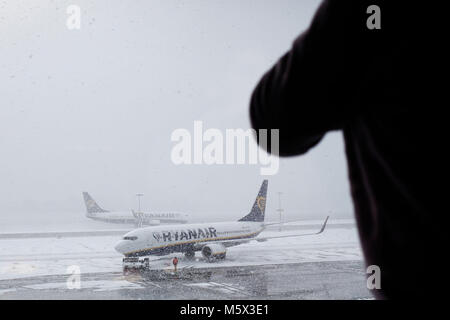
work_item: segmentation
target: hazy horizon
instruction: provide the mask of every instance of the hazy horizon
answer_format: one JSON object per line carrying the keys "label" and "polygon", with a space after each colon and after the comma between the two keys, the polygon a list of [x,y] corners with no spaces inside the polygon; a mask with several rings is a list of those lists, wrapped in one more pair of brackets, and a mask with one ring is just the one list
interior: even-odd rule
{"label": "hazy horizon", "polygon": [[[144,193],[141,204],[145,211],[179,211],[189,213],[195,221],[236,219],[249,211],[263,179],[269,179],[267,217],[276,220],[279,192],[283,192],[282,203],[286,219],[321,219],[325,214],[337,218],[353,218],[353,213],[343,143],[341,133],[329,133],[319,145],[304,156],[280,160],[279,173],[273,176],[260,176],[259,166],[249,165],[174,165],[171,161],[171,133],[178,128],[192,129],[195,120],[202,120],[206,128],[249,128],[248,105],[251,93],[259,79],[290,46],[295,37],[307,28],[320,1],[262,1],[258,0],[232,1],[135,1],[126,3],[118,0],[81,1],[0,1],[0,26],[3,36],[0,46],[0,92],[3,103],[0,109],[0,146],[2,150],[0,161],[0,221],[43,221],[63,213],[72,218],[85,213],[81,192],[87,190],[104,209],[127,211],[137,207],[136,193]],[[68,30],[66,7],[72,3],[81,7],[81,30]]]}

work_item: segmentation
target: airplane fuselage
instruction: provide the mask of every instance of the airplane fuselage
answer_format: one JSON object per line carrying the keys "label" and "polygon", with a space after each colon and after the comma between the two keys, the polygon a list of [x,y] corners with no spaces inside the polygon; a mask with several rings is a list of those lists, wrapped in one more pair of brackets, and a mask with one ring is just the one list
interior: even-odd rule
{"label": "airplane fuselage", "polygon": [[[91,219],[104,222],[123,224],[136,224],[136,218],[131,212],[111,211],[106,212],[94,213],[87,213],[86,216]],[[161,223],[171,223],[173,224],[186,223],[187,219],[186,215],[179,213],[143,213],[142,224],[149,224],[153,221],[157,221]]]}
{"label": "airplane fuselage", "polygon": [[[200,251],[207,242],[227,241],[222,244],[227,247],[239,244],[244,240],[256,237],[264,228],[264,224],[260,222],[250,222],[239,221],[235,222],[204,223],[168,226],[152,226],[138,229],[127,233],[119,243],[115,247],[117,251],[127,256],[165,255],[176,252],[191,252]],[[235,244],[230,240],[238,240]]]}

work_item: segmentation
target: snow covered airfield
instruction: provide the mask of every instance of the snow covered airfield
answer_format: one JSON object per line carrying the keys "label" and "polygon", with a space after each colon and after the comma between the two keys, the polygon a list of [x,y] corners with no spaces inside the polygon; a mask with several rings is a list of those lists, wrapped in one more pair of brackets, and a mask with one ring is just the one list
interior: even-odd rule
{"label": "snow covered airfield", "polygon": [[[235,297],[236,293],[232,283],[200,279],[191,279],[186,283],[185,279],[168,279],[159,282],[151,281],[144,282],[122,277],[122,256],[114,250],[114,245],[127,230],[115,230],[108,226],[107,229],[63,232],[48,229],[38,233],[30,232],[0,233],[0,299],[17,298],[40,298],[34,292],[47,292],[44,298],[55,298],[63,292],[71,292],[67,298],[81,298],[72,290],[67,289],[67,280],[76,268],[80,271],[81,290],[93,298],[118,298],[110,292],[144,292],[148,286],[161,290],[165,285],[181,282],[194,295],[189,298],[221,298],[221,296],[211,296],[211,290],[224,294],[228,291]],[[233,271],[244,273],[239,281],[243,283],[260,273],[283,277],[282,273],[287,274],[292,273],[293,277],[302,276],[302,270],[312,268],[317,277],[317,272],[327,274],[333,268],[335,273],[337,268],[361,282],[358,286],[358,294],[351,294],[352,288],[346,286],[341,297],[338,291],[335,295],[328,293],[328,298],[366,298],[367,293],[360,287],[364,285],[362,255],[355,226],[352,221],[331,220],[324,234],[306,237],[274,239],[264,242],[252,242],[228,249],[226,260],[214,263],[206,262],[198,252],[194,261],[180,257],[179,270],[207,270],[220,280],[225,269],[228,281]],[[286,224],[280,231],[278,226],[269,227],[261,236],[302,233],[320,228],[320,221]],[[313,291],[292,291],[295,286],[295,281],[284,282],[279,280],[281,293],[284,286],[290,286],[284,291],[291,292],[290,298],[323,298],[323,295]],[[151,268],[171,274],[173,267],[170,261],[176,254],[163,257],[151,257]],[[247,298],[258,297],[271,298],[267,290],[242,295]],[[171,290],[166,288],[163,295],[153,296],[155,290],[138,298],[166,298]],[[302,279],[300,285],[304,285],[310,281],[313,286],[315,280]],[[128,294],[118,297],[133,297]],[[181,297],[172,296],[175,300]],[[284,268],[284,272],[276,271]],[[203,292],[209,292],[205,297]]]}

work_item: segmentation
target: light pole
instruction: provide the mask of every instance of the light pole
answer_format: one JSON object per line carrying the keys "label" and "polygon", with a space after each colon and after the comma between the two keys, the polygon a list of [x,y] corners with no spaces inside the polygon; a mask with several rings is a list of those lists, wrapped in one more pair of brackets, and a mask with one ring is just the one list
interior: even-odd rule
{"label": "light pole", "polygon": [[139,193],[137,194],[136,195],[138,199],[138,212],[141,213],[140,198],[145,195],[141,193]]}
{"label": "light pole", "polygon": [[140,193],[136,194],[136,195],[138,199],[138,211],[136,217],[137,221],[136,221],[138,229],[139,228],[141,228],[143,224],[143,213],[141,212],[140,199],[144,194]]}
{"label": "light pole", "polygon": [[282,229],[282,214],[284,210],[282,209],[281,202],[281,197],[283,193],[284,192],[278,192],[279,202],[279,208],[277,210],[279,213],[280,220],[279,223],[280,221],[279,227],[279,231],[283,230]]}

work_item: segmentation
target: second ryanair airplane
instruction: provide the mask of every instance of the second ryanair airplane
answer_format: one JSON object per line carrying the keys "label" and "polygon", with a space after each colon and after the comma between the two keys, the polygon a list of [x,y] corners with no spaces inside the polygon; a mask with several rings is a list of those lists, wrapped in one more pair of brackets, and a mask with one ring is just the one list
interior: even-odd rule
{"label": "second ryanair airplane", "polygon": [[87,191],[82,193],[86,209],[86,215],[89,219],[110,223],[133,224],[137,227],[141,227],[145,225],[158,225],[162,223],[169,223],[178,224],[187,222],[187,214],[176,212],[137,212],[133,210],[128,211],[110,211],[102,209],[90,195]]}
{"label": "second ryanair airplane", "polygon": [[153,226],[137,229],[127,233],[114,249],[126,256],[123,260],[124,272],[130,269],[144,269],[149,267],[149,259],[144,257],[151,255],[156,255],[160,256],[178,252],[184,253],[187,258],[193,258],[196,251],[201,251],[203,257],[210,261],[225,259],[227,247],[239,245],[253,240],[260,241],[265,241],[270,239],[303,236],[320,234],[324,231],[328,218],[326,218],[319,232],[302,234],[265,237],[257,237],[267,226],[280,223],[264,223],[268,181],[264,180],[251,210],[249,214],[237,221],[233,222],[205,223],[174,226],[173,224],[170,229],[166,226]]}

